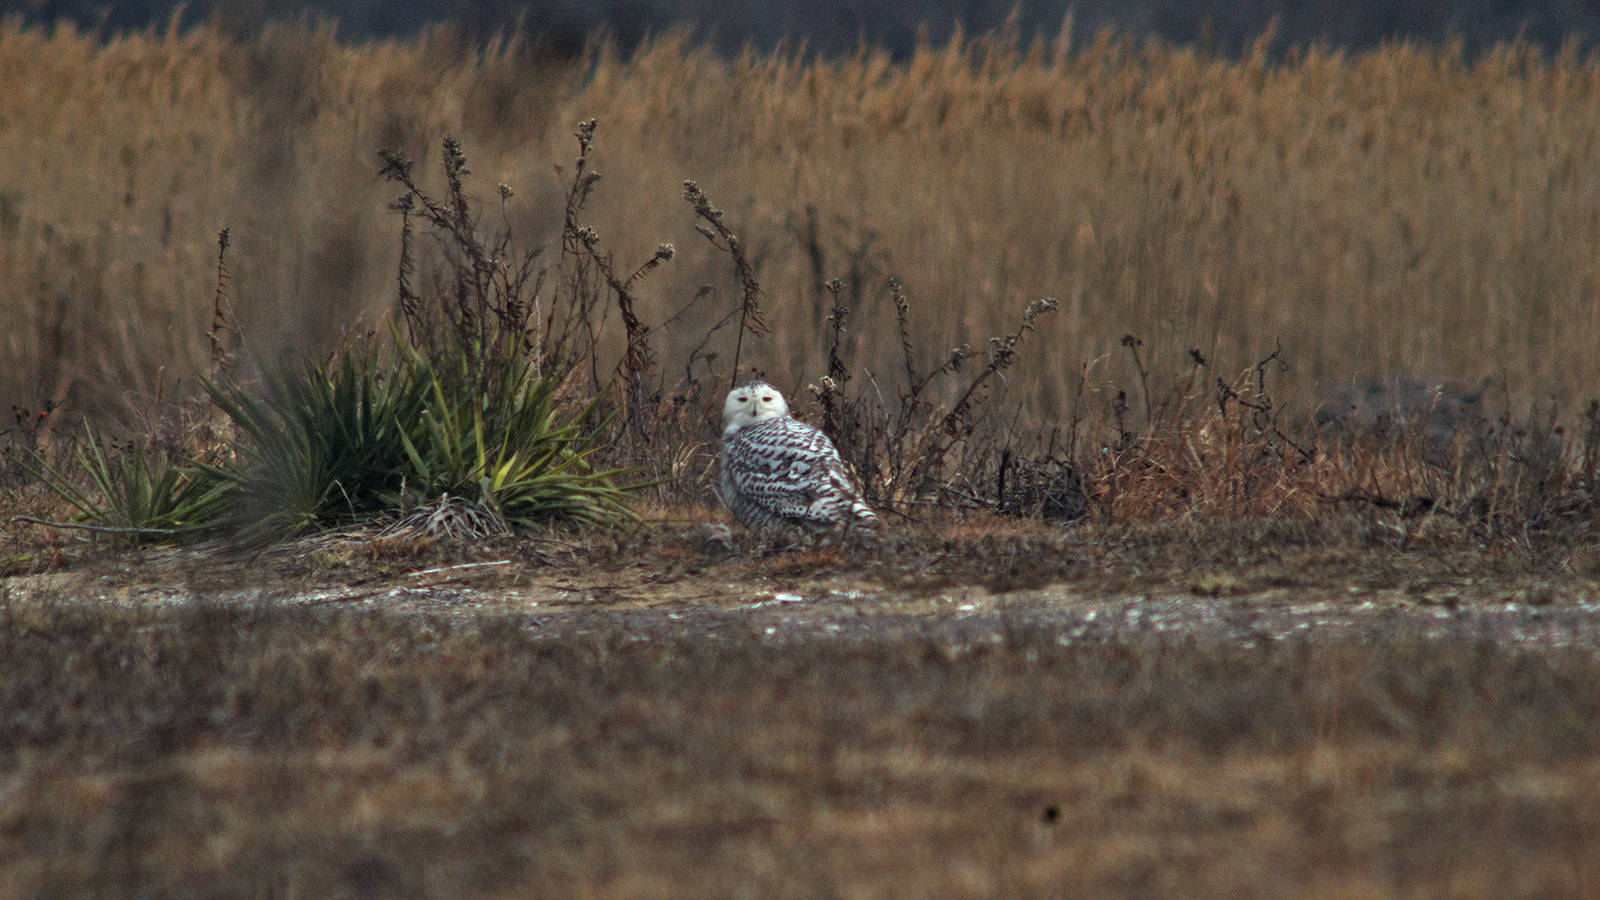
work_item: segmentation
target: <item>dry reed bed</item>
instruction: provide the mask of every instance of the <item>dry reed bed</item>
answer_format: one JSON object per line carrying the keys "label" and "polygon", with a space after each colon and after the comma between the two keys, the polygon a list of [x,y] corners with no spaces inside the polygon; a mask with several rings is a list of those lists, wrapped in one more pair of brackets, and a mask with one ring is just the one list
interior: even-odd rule
{"label": "dry reed bed", "polygon": [[1124,333],[1142,337],[1153,373],[1179,372],[1195,347],[1230,377],[1281,344],[1296,394],[1313,399],[1338,383],[1391,375],[1472,381],[1493,375],[1518,404],[1552,395],[1571,409],[1600,391],[1593,347],[1600,64],[1505,46],[1468,63],[1455,48],[1392,47],[1359,55],[1312,50],[1269,65],[1260,53],[1238,61],[1109,38],[1022,47],[1006,34],[923,49],[905,66],[873,53],[825,63],[783,54],[726,59],[669,34],[625,60],[603,48],[570,65],[517,41],[474,52],[443,30],[409,42],[342,46],[328,32],[285,28],[239,42],[211,31],[96,37],[0,26],[0,248],[4,394],[25,407],[66,398],[78,410],[153,394],[200,370],[217,232],[229,226],[235,239],[234,286],[248,341],[264,354],[329,342],[392,307],[397,230],[373,151],[386,145],[414,155],[427,172],[444,132],[461,136],[486,196],[499,181],[518,191],[509,215],[529,243],[552,243],[560,223],[559,187],[549,168],[568,157],[571,126],[591,116],[601,120],[596,165],[606,174],[588,218],[627,271],[669,240],[681,253],[643,288],[639,313],[653,327],[673,318],[709,283],[715,290],[654,335],[661,366],[675,374],[738,298],[726,262],[696,236],[679,185],[693,177],[730,213],[766,286],[776,335],[756,348],[757,361],[788,391],[820,376],[821,278],[844,277],[853,309],[852,364],[893,388],[897,366],[884,278],[899,276],[912,298],[913,338],[926,362],[1000,332],[1032,298],[1058,296],[1064,312],[1043,322],[1035,357],[1009,384],[1041,423],[1069,417],[1080,367],[1090,362],[1096,385],[1133,382],[1115,344]]}

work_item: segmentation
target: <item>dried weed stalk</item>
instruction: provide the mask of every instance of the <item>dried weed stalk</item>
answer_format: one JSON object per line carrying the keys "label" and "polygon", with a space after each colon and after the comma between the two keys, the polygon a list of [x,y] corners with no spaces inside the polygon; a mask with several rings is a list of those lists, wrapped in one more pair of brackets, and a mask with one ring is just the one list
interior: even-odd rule
{"label": "dried weed stalk", "polygon": [[[211,379],[215,379],[232,364],[231,354],[242,348],[243,335],[231,302],[231,272],[227,263],[227,252],[231,244],[230,229],[225,228],[218,234],[218,251],[216,265],[216,279],[210,324],[207,335],[210,351]],[[230,335],[233,343],[231,348],[227,345]]]}
{"label": "dried weed stalk", "polygon": [[702,220],[695,228],[718,249],[729,254],[735,263],[741,283],[740,325],[730,376],[730,388],[738,383],[744,335],[748,332],[754,337],[761,337],[771,333],[758,302],[764,296],[751,263],[738,236],[726,226],[724,212],[713,205],[703,190],[692,180],[684,181],[684,198],[692,206],[697,217]]}
{"label": "dried weed stalk", "polygon": [[[464,358],[467,371],[460,373],[465,383],[505,383],[505,370],[529,353],[537,366],[566,350],[534,339],[535,301],[547,271],[534,266],[543,248],[515,251],[513,232],[506,217],[493,232],[485,235],[464,184],[470,170],[458,140],[447,136],[442,143],[446,184],[443,198],[435,198],[421,187],[412,174],[412,160],[393,150],[381,150],[381,175],[406,189],[390,206],[402,216],[401,255],[397,280],[399,305],[411,342],[436,362],[449,363],[440,371],[452,371],[457,361]],[[432,298],[418,297],[413,284],[416,262],[411,217],[420,216],[433,229],[429,232],[445,258],[445,265],[434,271]],[[501,207],[513,196],[509,188],[500,186]]]}
{"label": "dried weed stalk", "polygon": [[985,365],[964,382],[950,383],[965,362],[981,354],[965,344],[952,350],[940,366],[920,374],[909,326],[910,303],[902,283],[890,278],[885,285],[894,307],[906,382],[890,402],[871,373],[862,389],[852,392],[847,388],[854,380],[844,356],[846,326],[850,316],[841,280],[835,279],[824,285],[833,300],[826,322],[827,375],[808,388],[821,408],[822,428],[835,439],[847,461],[861,474],[867,499],[884,506],[903,507],[933,503],[1000,507],[1000,500],[970,486],[994,483],[984,470],[999,463],[998,400],[986,389],[990,382],[1015,363],[1023,337],[1035,329],[1038,317],[1059,308],[1055,299],[1036,300],[1026,308],[1016,332],[991,339]]}

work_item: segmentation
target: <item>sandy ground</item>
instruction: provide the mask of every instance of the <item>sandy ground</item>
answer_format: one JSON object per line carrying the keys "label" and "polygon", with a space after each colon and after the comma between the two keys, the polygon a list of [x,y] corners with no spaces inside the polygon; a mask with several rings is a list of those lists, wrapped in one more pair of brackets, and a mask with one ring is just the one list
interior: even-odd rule
{"label": "sandy ground", "polygon": [[1397,574],[1389,584],[1366,576],[1345,583],[1262,585],[1260,577],[1224,571],[1158,573],[1141,584],[1079,571],[1062,580],[1007,591],[966,573],[919,578],[931,566],[918,559],[886,565],[879,554],[742,547],[706,549],[693,534],[679,541],[659,542],[642,552],[602,552],[561,540],[540,539],[390,558],[374,553],[364,536],[325,538],[252,556],[220,548],[156,549],[87,555],[60,571],[6,579],[8,599],[110,602],[152,612],[194,602],[330,607],[462,620],[513,616],[535,630],[602,611],[630,621],[697,620],[707,628],[740,627],[774,639],[790,634],[889,635],[909,625],[937,627],[964,642],[996,640],[1017,627],[1058,631],[1061,643],[1108,626],[1216,638],[1243,644],[1300,635],[1328,636],[1401,627],[1418,636],[1465,631],[1524,646],[1600,648],[1600,587],[1592,581],[1453,573],[1443,564]]}

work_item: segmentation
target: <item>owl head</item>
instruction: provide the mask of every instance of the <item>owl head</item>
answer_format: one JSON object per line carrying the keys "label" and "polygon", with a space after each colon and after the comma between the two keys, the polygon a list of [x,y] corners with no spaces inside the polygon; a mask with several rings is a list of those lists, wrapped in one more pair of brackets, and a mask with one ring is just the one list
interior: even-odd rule
{"label": "owl head", "polygon": [[771,419],[790,416],[789,409],[783,396],[777,389],[762,381],[751,381],[734,388],[727,397],[723,412],[724,438],[742,428]]}

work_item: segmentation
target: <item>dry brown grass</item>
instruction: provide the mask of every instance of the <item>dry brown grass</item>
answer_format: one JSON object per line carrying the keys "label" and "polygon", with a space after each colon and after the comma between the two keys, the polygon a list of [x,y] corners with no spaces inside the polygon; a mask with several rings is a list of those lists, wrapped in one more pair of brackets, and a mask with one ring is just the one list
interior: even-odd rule
{"label": "dry brown grass", "polygon": [[1271,66],[1259,55],[1237,62],[1112,39],[1021,48],[1005,36],[924,49],[902,67],[875,53],[831,63],[755,55],[731,60],[667,35],[627,59],[598,50],[580,71],[511,43],[476,53],[442,31],[411,42],[340,46],[328,34],[281,28],[240,43],[210,31],[97,39],[7,26],[1,30],[0,243],[6,396],[101,401],[191,375],[202,360],[216,233],[229,226],[235,239],[236,293],[248,340],[264,353],[325,342],[392,307],[397,230],[373,152],[386,145],[415,156],[426,172],[444,132],[460,135],[484,188],[502,181],[517,191],[516,224],[532,242],[553,242],[561,222],[560,187],[549,168],[568,157],[570,128],[584,118],[601,120],[595,163],[607,176],[589,219],[627,272],[669,240],[682,252],[640,292],[638,315],[656,328],[711,284],[715,292],[653,337],[660,364],[675,376],[738,297],[728,262],[695,236],[678,186],[692,177],[730,213],[766,287],[774,336],[745,351],[789,392],[821,376],[825,279],[843,277],[852,309],[851,363],[893,391],[900,369],[884,278],[897,275],[912,298],[911,333],[925,364],[937,364],[949,347],[1002,334],[1029,300],[1055,295],[1065,310],[1041,324],[1040,354],[1009,383],[1037,423],[1069,418],[1080,368],[1090,363],[1095,385],[1135,383],[1117,344],[1124,333],[1143,338],[1151,373],[1178,373],[1195,347],[1226,373],[1241,371],[1281,343],[1294,395],[1315,399],[1339,384],[1396,374],[1425,380],[1493,376],[1517,404],[1553,395],[1569,409],[1599,392],[1593,320],[1600,64],[1505,46],[1469,64],[1452,48],[1393,47],[1362,54],[1308,52]]}
{"label": "dry brown grass", "polygon": [[[4,281],[13,397],[29,410],[68,400],[50,419],[19,410],[12,448],[49,444],[49,424],[83,411],[134,407],[169,431],[155,398],[207,368],[217,226],[234,236],[222,295],[241,324],[246,353],[267,356],[333,344],[394,308],[399,228],[372,150],[385,145],[414,155],[426,181],[441,133],[461,134],[475,173],[468,189],[514,185],[483,223],[520,250],[543,241],[593,263],[554,270],[535,304],[575,303],[630,386],[619,458],[658,480],[656,503],[708,503],[718,396],[737,352],[831,431],[864,477],[869,499],[916,519],[934,506],[1007,506],[1002,475],[1039,501],[1064,462],[1084,476],[1076,500],[1105,532],[1154,522],[1190,534],[1228,522],[1392,535],[1402,548],[1487,548],[1586,573],[1600,463],[1600,412],[1578,417],[1576,401],[1600,392],[1585,368],[1590,234],[1583,155],[1600,65],[1506,47],[1468,65],[1449,47],[1220,62],[1187,50],[1113,42],[1021,49],[1005,34],[924,50],[903,67],[873,53],[833,63],[751,55],[730,61],[668,35],[624,61],[602,46],[582,72],[515,41],[475,52],[441,31],[409,43],[342,47],[326,33],[280,28],[242,42],[210,31],[97,40],[6,26],[0,32],[10,91],[0,141],[11,142],[0,242],[9,270],[34,274]],[[1484,398],[1437,430],[1453,398],[1424,399],[1432,418],[1309,432],[1306,408],[1337,382],[1365,385],[1382,376],[1489,382]],[[595,147],[560,179],[547,168],[571,151],[568,126],[591,113],[601,120]],[[603,280],[659,266],[616,298],[628,333],[613,326]],[[704,221],[712,197],[723,207],[711,244],[688,230]],[[27,513],[35,488],[10,480],[8,506]],[[704,186],[699,212],[679,196],[684,174]],[[1548,396],[1543,416],[1495,417]],[[1217,552],[1245,559],[1252,537],[1238,537]],[[429,293],[423,233],[414,288]],[[772,334],[745,329],[757,301]],[[589,364],[598,388],[612,359]],[[59,562],[54,538],[36,560]]]}
{"label": "dry brown grass", "polygon": [[0,895],[320,896],[538,896],[1207,897],[1591,897],[1600,833],[1593,651],[1516,650],[1468,621],[1435,638],[1393,622],[1342,637],[1253,642],[1163,635],[1144,625],[1067,619],[1014,623],[996,640],[956,619],[898,619],[846,638],[815,629],[773,631],[758,613],[605,614],[463,622],[326,612],[204,609],[174,615],[9,603],[0,635],[6,715],[0,726]]}
{"label": "dry brown grass", "polygon": [[[1084,471],[1091,511],[1109,525],[1178,516],[1318,518],[1342,509],[1445,513],[1479,530],[1569,534],[1589,518],[1596,450],[1578,413],[1600,387],[1592,360],[1597,191],[1591,164],[1600,114],[1600,62],[1504,46],[1468,64],[1456,48],[1395,47],[1353,55],[1309,51],[1269,66],[1260,52],[1236,63],[1184,49],[1112,40],[1022,48],[1007,34],[922,49],[904,66],[872,53],[830,63],[754,54],[730,60],[668,34],[626,59],[601,46],[574,67],[515,40],[476,51],[442,30],[410,42],[341,46],[326,32],[283,27],[243,40],[210,31],[97,38],[0,26],[0,147],[0,295],[0,385],[26,419],[62,400],[53,423],[87,412],[151,411],[207,369],[218,231],[232,234],[224,295],[257,359],[334,345],[396,309],[399,225],[374,151],[385,146],[415,157],[423,180],[435,177],[440,137],[460,135],[491,227],[526,247],[576,245],[564,182],[550,166],[570,162],[572,126],[593,116],[601,122],[587,164],[605,174],[575,220],[597,233],[606,273],[656,266],[663,241],[678,253],[626,296],[627,331],[602,324],[595,381],[626,353],[655,365],[648,385],[624,367],[632,423],[620,445],[656,479],[661,502],[705,501],[719,392],[737,352],[843,440],[875,499],[995,504],[1002,461],[1052,456]],[[1334,408],[1383,377],[1414,394],[1426,383],[1489,384],[1474,409],[1439,437],[1413,422],[1386,439],[1300,430],[1310,406]],[[1062,307],[1038,318],[1016,364],[985,383],[970,409],[940,421],[982,367],[988,339],[1017,332],[1024,308],[1047,295]],[[740,278],[726,252],[700,238],[680,185],[690,177],[723,209],[749,267]],[[899,398],[965,344],[981,356],[907,403]],[[771,335],[723,324],[756,297]],[[611,316],[597,273],[583,301],[598,320]],[[515,191],[501,214],[491,196],[496,183]]]}

